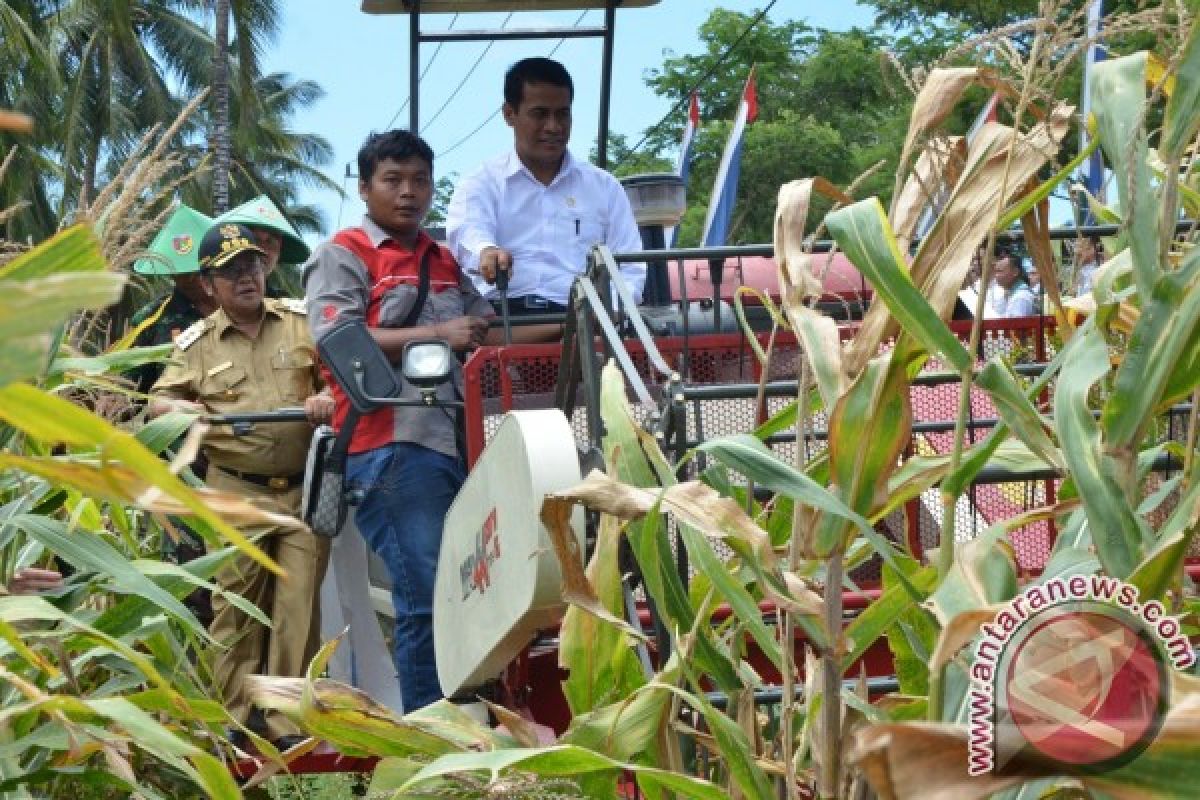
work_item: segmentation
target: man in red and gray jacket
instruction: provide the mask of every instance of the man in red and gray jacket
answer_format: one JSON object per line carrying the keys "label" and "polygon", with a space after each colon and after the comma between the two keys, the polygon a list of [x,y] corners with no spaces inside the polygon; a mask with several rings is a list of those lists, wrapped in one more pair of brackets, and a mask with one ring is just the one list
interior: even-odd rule
{"label": "man in red and gray jacket", "polygon": [[[416,339],[445,338],[456,351],[469,351],[484,343],[492,310],[465,276],[452,256],[420,229],[433,199],[433,152],[423,140],[405,130],[370,135],[358,155],[359,192],[368,209],[361,225],[343,230],[316,249],[304,272],[310,326],[315,340],[342,320],[362,319],[393,365],[399,363],[405,343]],[[466,475],[457,446],[455,414],[439,407],[401,407],[380,409],[359,420],[350,445],[346,471],[347,487],[365,492],[354,518],[359,531],[389,569],[396,620],[393,654],[406,713],[440,699],[432,630],[432,598],[444,517]],[[439,387],[439,399],[453,400],[461,396],[462,374],[457,369],[452,382]],[[350,405],[344,393],[335,385],[335,427],[341,427]],[[429,290],[421,308],[409,317],[418,298],[422,261],[429,274]],[[406,398],[418,398],[418,391],[396,370]]]}

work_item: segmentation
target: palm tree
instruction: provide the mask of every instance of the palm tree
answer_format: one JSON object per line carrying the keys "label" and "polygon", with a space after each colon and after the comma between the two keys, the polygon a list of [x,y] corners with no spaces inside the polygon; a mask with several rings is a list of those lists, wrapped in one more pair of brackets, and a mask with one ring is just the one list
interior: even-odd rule
{"label": "palm tree", "polygon": [[220,214],[229,209],[229,171],[230,149],[229,112],[229,20],[230,0],[214,0],[215,32],[212,83],[213,114],[212,127],[212,149],[214,153],[213,192],[212,204],[214,212]]}
{"label": "palm tree", "polygon": [[[324,90],[313,81],[297,80],[287,73],[272,73],[253,82],[256,113],[244,114],[240,93],[230,95],[230,116],[233,121],[230,132],[229,202],[232,206],[266,193],[302,232],[322,232],[326,222],[316,207],[300,204],[299,188],[316,187],[340,192],[342,188],[321,171],[333,161],[333,148],[322,135],[292,131],[287,122],[295,112],[309,107],[324,95]],[[180,188],[182,201],[200,210],[209,210],[213,194],[214,175],[212,170],[199,174]],[[188,159],[195,165],[210,152],[193,136]],[[210,122],[202,118],[193,123],[200,128],[206,128]]]}
{"label": "palm tree", "polygon": [[[294,112],[312,105],[323,93],[317,84],[282,74],[262,76],[261,55],[277,32],[281,19],[277,0],[0,0],[0,104],[35,118],[35,135],[19,141],[0,136],[0,161],[14,144],[19,147],[0,192],[0,210],[22,200],[25,207],[0,224],[0,235],[12,239],[42,239],[116,174],[117,169],[149,127],[173,120],[188,98],[209,87],[226,87],[227,111],[214,103],[197,114],[179,134],[177,146],[195,167],[208,155],[229,165],[221,173],[228,187],[218,200],[212,178],[201,177],[182,189],[184,200],[205,211],[219,203],[232,204],[265,192],[305,230],[321,230],[320,213],[297,202],[298,187],[316,185],[338,190],[319,170],[331,161],[331,147],[321,136],[292,131],[289,121]],[[218,35],[229,38],[228,47],[215,47],[213,14],[226,21]]]}
{"label": "palm tree", "polygon": [[[174,72],[185,85],[198,81],[196,49],[208,38],[180,6],[166,0],[132,0],[118,3],[105,0],[75,0],[59,8],[48,21],[64,75],[69,76],[61,116],[63,183],[60,217],[76,204],[83,204],[94,195],[105,158],[120,159],[149,126],[172,119],[181,107],[168,86],[168,74]],[[165,68],[156,59],[163,53]]]}
{"label": "palm tree", "polygon": [[34,120],[34,134],[17,136],[0,131],[0,164],[12,152],[12,158],[5,172],[6,179],[0,184],[0,210],[19,206],[23,209],[0,222],[0,238],[17,241],[42,238],[44,232],[56,228],[51,185],[57,181],[57,164],[46,156],[46,144],[55,141],[52,132],[57,114],[53,99],[61,93],[62,80],[55,52],[47,41],[44,3],[34,0],[0,1],[0,107],[25,113]]}

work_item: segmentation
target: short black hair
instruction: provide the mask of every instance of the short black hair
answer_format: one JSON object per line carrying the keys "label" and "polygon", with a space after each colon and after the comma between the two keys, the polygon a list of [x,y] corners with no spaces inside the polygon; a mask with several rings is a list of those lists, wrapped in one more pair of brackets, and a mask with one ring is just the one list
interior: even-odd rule
{"label": "short black hair", "polygon": [[369,181],[379,163],[389,158],[396,161],[401,161],[415,157],[422,159],[428,164],[432,176],[434,155],[431,147],[419,136],[405,129],[395,129],[382,133],[370,133],[359,151],[357,159],[360,181]]}
{"label": "short black hair", "polygon": [[530,57],[519,61],[510,66],[505,75],[504,86],[504,98],[506,103],[516,110],[523,99],[524,84],[541,83],[568,89],[572,102],[574,93],[572,78],[563,65],[552,59],[541,57]]}
{"label": "short black hair", "polygon": [[994,263],[1004,259],[1008,259],[1022,280],[1027,280],[1028,278],[1024,265],[1024,260],[1019,250],[1011,244],[998,244],[994,250]]}

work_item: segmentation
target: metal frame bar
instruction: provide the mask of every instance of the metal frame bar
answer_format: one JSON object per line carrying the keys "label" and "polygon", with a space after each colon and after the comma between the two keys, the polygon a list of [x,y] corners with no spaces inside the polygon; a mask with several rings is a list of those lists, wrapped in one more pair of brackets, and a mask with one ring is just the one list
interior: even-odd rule
{"label": "metal frame bar", "polygon": [[[713,258],[731,258],[747,256],[774,257],[774,248],[772,244],[745,245],[714,247],[677,248],[648,251],[634,251],[613,254],[613,260],[617,263],[641,262],[651,258],[666,260],[701,260]],[[1067,227],[1050,229],[1047,234],[1051,240],[1060,240],[1093,237],[1109,237],[1117,235],[1120,231],[1119,225],[1098,225],[1092,226]],[[1024,233],[1017,231],[1003,231],[996,234],[997,241],[1006,242],[1023,241]],[[1200,230],[1200,220],[1185,219],[1176,224],[1176,233],[1183,233],[1196,229]],[[816,240],[811,243],[810,252],[817,253],[829,252],[835,244],[832,240]]]}
{"label": "metal frame bar", "polygon": [[607,168],[607,140],[611,103],[612,74],[616,9],[622,0],[604,0],[604,25],[583,27],[551,27],[512,29],[484,29],[453,31],[422,32],[420,21],[422,0],[403,0],[409,15],[409,129],[415,133],[419,132],[420,96],[419,88],[420,58],[420,46],[425,43],[496,41],[529,41],[534,40],[599,38],[602,45],[602,58],[600,100],[597,137],[597,166],[603,169]]}

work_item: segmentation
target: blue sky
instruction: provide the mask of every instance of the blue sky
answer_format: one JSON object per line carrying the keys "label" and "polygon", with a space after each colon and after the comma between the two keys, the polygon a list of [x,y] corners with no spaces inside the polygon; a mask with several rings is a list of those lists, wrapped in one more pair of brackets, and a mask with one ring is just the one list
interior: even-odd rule
{"label": "blue sky", "polygon": [[[357,0],[319,2],[286,2],[279,39],[263,58],[264,70],[285,72],[320,83],[327,97],[295,118],[295,129],[320,133],[331,141],[336,157],[327,172],[339,184],[367,132],[408,125],[408,109],[396,116],[408,94],[408,15],[373,16],[361,13]],[[439,116],[434,118],[487,45],[480,43],[449,43],[443,46],[421,86],[422,134],[435,150],[437,175],[468,173],[483,160],[511,145],[511,133],[498,114],[480,131],[452,152],[445,152],[500,107],[503,71],[514,61],[527,55],[547,55],[558,40],[496,43]],[[695,32],[715,6],[753,14],[768,0],[712,2],[693,0],[663,0],[656,6],[617,11],[610,129],[639,140],[641,132],[668,111],[669,104],[645,86],[643,72],[661,65],[667,48],[680,55],[702,51]],[[575,118],[571,147],[584,156],[594,145],[597,123],[601,50],[599,40],[567,40],[554,55],[570,69],[576,85]],[[797,18],[815,27],[841,30],[871,25],[872,10],[846,0],[778,0],[768,17],[776,24]],[[353,179],[348,181],[344,204],[335,192],[312,190],[304,198],[322,207],[330,227],[355,223],[363,211]],[[579,18],[580,11],[514,15],[507,27],[570,26]],[[454,29],[499,28],[506,15],[489,13],[460,15]],[[426,31],[448,27],[451,15],[422,15],[422,26]],[[601,25],[602,11],[589,11],[580,25]],[[424,44],[421,51],[423,67],[437,45]]]}

